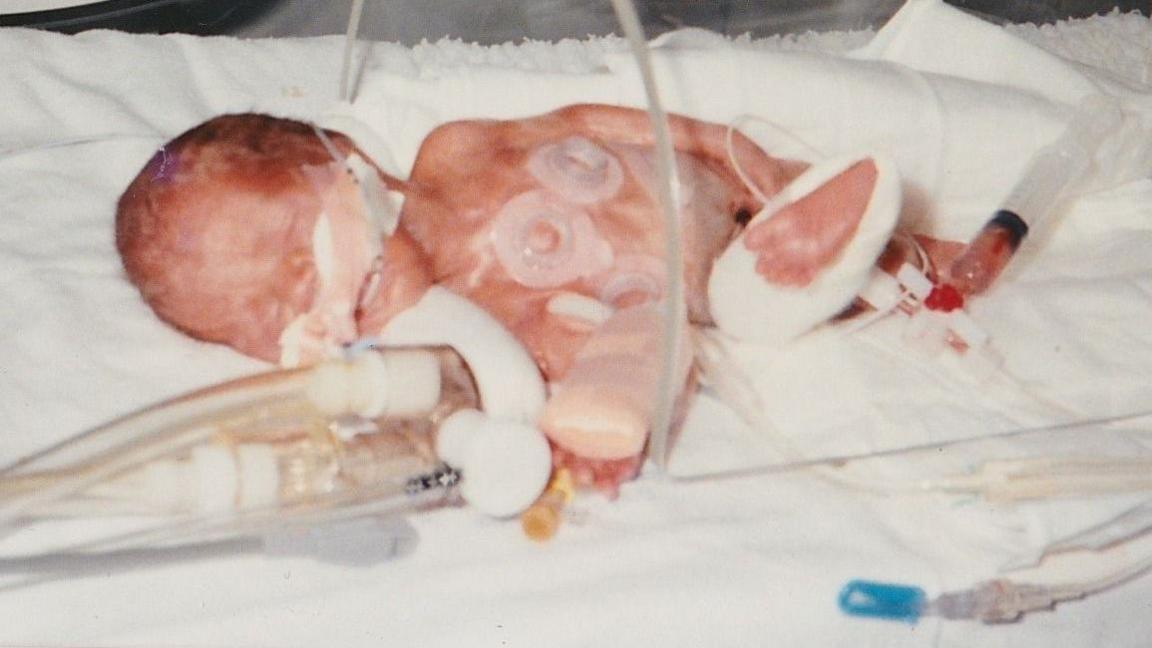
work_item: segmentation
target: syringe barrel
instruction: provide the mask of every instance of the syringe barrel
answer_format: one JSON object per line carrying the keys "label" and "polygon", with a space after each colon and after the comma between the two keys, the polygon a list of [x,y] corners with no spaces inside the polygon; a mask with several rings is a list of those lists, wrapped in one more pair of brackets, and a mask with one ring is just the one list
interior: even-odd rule
{"label": "syringe barrel", "polygon": [[1014,213],[1025,220],[1029,226],[1034,228],[1045,222],[1054,211],[1066,188],[1084,174],[1091,160],[1091,152],[1076,139],[1065,138],[1042,151],[1032,160],[1024,176],[1002,203],[1002,210]]}
{"label": "syringe barrel", "polygon": [[1082,101],[1065,131],[1059,138],[1036,153],[1021,178],[1001,204],[1001,208],[973,239],[950,268],[949,282],[966,295],[978,294],[986,290],[999,275],[1030,230],[1034,230],[1048,220],[1069,188],[1081,180],[1090,166],[1097,146],[1119,122],[1122,115],[1113,100],[1092,96]]}
{"label": "syringe barrel", "polygon": [[964,249],[951,265],[948,274],[947,281],[964,295],[974,295],[985,291],[999,275],[1010,260],[1029,231],[1029,226],[1017,213],[1004,209],[997,212]]}
{"label": "syringe barrel", "polygon": [[1080,181],[1088,169],[1101,142],[1118,127],[1124,117],[1115,99],[1100,95],[1090,95],[1080,102],[1065,130],[1059,138],[1036,153],[1019,182],[1002,204],[1002,208],[1018,214],[1034,229],[1048,218],[1069,187]]}

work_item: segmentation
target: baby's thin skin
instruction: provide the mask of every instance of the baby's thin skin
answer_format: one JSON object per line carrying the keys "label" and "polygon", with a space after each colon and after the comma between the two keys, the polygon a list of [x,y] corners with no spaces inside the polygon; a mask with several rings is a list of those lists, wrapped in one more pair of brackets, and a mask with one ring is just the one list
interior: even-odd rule
{"label": "baby's thin skin", "polygon": [[[592,330],[570,319],[550,314],[548,306],[555,295],[572,293],[621,305],[658,299],[664,286],[664,222],[656,194],[655,163],[647,114],[640,111],[603,106],[576,106],[527,120],[455,122],[437,129],[425,139],[413,169],[402,223],[433,260],[434,280],[464,294],[492,312],[525,343],[549,379],[561,378]],[[739,216],[756,212],[760,205],[733,171],[723,144],[724,128],[677,117],[672,123],[680,171],[686,295],[690,320],[708,324],[706,285],[712,262],[737,234]],[[611,252],[610,259],[582,260],[587,270],[554,285],[526,285],[499,259],[493,239],[507,234],[498,228],[504,206],[524,195],[548,195],[548,208],[585,217]],[[577,141],[608,159],[620,172],[604,183],[585,182],[592,197],[570,198],[568,188],[548,185],[557,181],[531,169],[536,156],[553,144]],[[735,151],[763,192],[773,194],[803,167],[770,158],[741,137]]]}
{"label": "baby's thin skin", "polygon": [[[331,155],[310,125],[259,115],[229,115],[210,120],[174,139],[155,154],[120,197],[116,221],[116,243],[128,276],[160,318],[196,339],[226,344],[250,356],[277,363],[281,358],[280,337],[286,327],[310,309],[320,289],[313,251],[313,236],[319,213],[329,207],[337,188]],[[347,322],[333,322],[334,328],[357,331],[376,330],[393,315],[414,303],[430,285],[428,261],[404,232],[385,240],[382,273],[390,277],[369,305],[343,314]],[[354,148],[343,135],[328,133],[332,143],[344,155]]]}
{"label": "baby's thin skin", "polygon": [[[575,106],[534,118],[511,121],[470,121],[445,124],[426,137],[407,182],[381,175],[386,186],[405,195],[400,230],[382,240],[381,288],[362,300],[351,294],[371,281],[367,267],[356,267],[342,313],[328,311],[308,329],[326,342],[341,342],[349,329],[363,336],[375,335],[393,315],[414,303],[432,282],[468,297],[494,315],[522,342],[557,389],[540,422],[556,446],[558,459],[606,490],[634,474],[651,422],[650,404],[640,394],[655,394],[659,345],[632,343],[658,322],[655,306],[664,291],[662,217],[655,191],[654,153],[646,113],[608,106]],[[247,354],[273,361],[280,359],[280,337],[288,325],[317,310],[318,282],[313,242],[319,213],[347,203],[347,186],[316,170],[338,168],[310,126],[245,114],[214,119],[173,141],[145,167],[120,200],[116,239],[130,277],[160,317],[197,338],[228,344]],[[689,320],[709,323],[706,284],[711,265],[761,205],[733,169],[723,127],[674,116],[671,123],[681,180],[684,274]],[[798,275],[812,276],[830,256],[819,228],[791,228],[817,241],[790,241],[786,251],[775,249],[777,231],[745,239],[764,241],[758,271],[767,278],[784,267],[792,284]],[[770,197],[805,168],[803,164],[773,159],[737,133],[731,151],[760,193]],[[346,138],[330,134],[342,155],[354,148]],[[596,315],[562,306],[601,303]],[[556,255],[566,241],[574,244],[572,255]]]}

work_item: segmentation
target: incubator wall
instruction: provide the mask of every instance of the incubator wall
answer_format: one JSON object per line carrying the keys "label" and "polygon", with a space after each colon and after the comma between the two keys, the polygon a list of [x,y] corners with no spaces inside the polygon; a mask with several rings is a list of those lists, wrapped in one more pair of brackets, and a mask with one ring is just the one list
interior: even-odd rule
{"label": "incubator wall", "polygon": [[[19,0],[0,7],[0,26],[32,26],[73,33],[97,27],[142,32],[183,32],[199,34],[227,34],[245,37],[289,37],[343,33],[352,0],[313,2],[306,0],[104,0]],[[474,3],[463,0],[444,0],[433,3],[401,0],[367,12],[363,32],[367,38],[412,44],[448,36],[488,44],[525,39],[552,40],[620,32],[609,2],[583,2],[576,0],[517,0],[509,2]],[[719,0],[711,3],[688,0],[642,0],[636,3],[646,31],[653,35],[684,26],[700,27],[731,35],[750,33],[757,36],[808,31],[852,30],[878,26],[901,6],[899,0]],[[1072,17],[1083,17],[1117,8],[1123,11],[1148,11],[1148,3],[1137,0],[951,0],[951,4],[998,21],[1048,23]]]}
{"label": "incubator wall", "polygon": [[[0,365],[0,406],[15,427],[0,459],[0,534],[29,520],[46,528],[0,560],[30,590],[95,570],[85,559],[140,548],[124,561],[142,566],[153,550],[235,540],[239,552],[316,557],[335,583],[364,569],[393,600],[458,605],[429,579],[404,583],[384,565],[418,535],[406,525],[386,531],[392,544],[350,561],[380,530],[335,527],[334,551],[297,551],[303,529],[361,515],[408,515],[424,541],[413,574],[451,554],[438,576],[471,605],[480,581],[530,601],[555,585],[566,597],[631,588],[618,570],[667,559],[640,578],[660,622],[618,621],[655,645],[677,645],[680,612],[698,603],[663,596],[696,577],[714,609],[735,610],[700,626],[732,646],[745,644],[766,582],[784,619],[812,616],[823,633],[843,576],[910,578],[938,592],[970,588],[973,575],[1040,560],[1047,549],[1123,540],[1147,529],[1151,439],[1147,429],[1147,240],[1146,187],[1109,195],[1121,182],[1075,188],[1102,192],[1070,214],[1071,229],[1008,232],[1057,252],[1023,251],[998,284],[942,325],[958,297],[894,272],[868,284],[887,247],[926,268],[935,241],[962,246],[1042,150],[1074,122],[1080,95],[1102,89],[1147,110],[1137,119],[1086,129],[1085,160],[1106,139],[1111,167],[1083,165],[1130,181],[1150,170],[1152,48],[1116,56],[1107,74],[1084,76],[1093,48],[1068,49],[1072,65],[1035,46],[1052,33],[1021,25],[1149,9],[1137,0],[963,0],[909,3],[940,20],[899,29],[900,47],[874,36],[906,3],[900,0],[635,0],[635,26],[607,0],[106,0],[16,0],[0,8],[0,27],[35,27],[74,35],[0,29],[0,51],[19,51],[27,78],[0,71],[23,110],[16,127],[0,126],[0,192],[31,217],[0,215],[0,246],[13,237],[13,277],[43,275],[60,284],[16,296],[41,329],[12,322],[14,369]],[[119,198],[170,181],[180,170],[172,137],[220,116],[248,111],[291,118],[276,135],[310,141],[304,184],[319,195],[303,238],[325,282],[345,255],[364,281],[323,283],[322,297],[354,314],[350,323],[310,309],[264,343],[197,335],[176,318],[226,311],[207,299],[174,315],[147,301],[161,291],[137,277],[114,243]],[[740,247],[745,224],[800,203],[827,217],[822,228],[793,227],[785,253],[818,248],[825,284],[783,273],[812,291],[739,294],[712,277],[769,275]],[[382,240],[399,241],[398,231],[425,246],[442,286],[424,289],[456,309],[394,316],[402,333],[362,315],[389,286]],[[301,368],[266,375],[292,399],[216,401],[217,389],[170,401],[173,395],[218,383],[224,395],[247,387],[231,378],[307,361],[309,325],[332,328],[322,382]],[[416,415],[359,406],[422,376],[436,388]],[[602,557],[603,581],[531,582],[557,554],[561,581]],[[95,313],[82,351],[66,349],[75,332],[60,314],[74,302]],[[420,357],[386,373],[357,369],[391,344]],[[61,231],[102,237],[52,248],[40,215],[74,220]],[[689,227],[689,243],[670,236],[668,222],[709,212],[728,219]],[[226,263],[210,263],[174,287],[195,293]],[[734,555],[731,566],[703,555],[693,534],[716,531],[711,547]],[[198,216],[192,191],[163,204],[182,216]],[[79,543],[68,525],[88,517],[96,540]],[[476,268],[452,265],[478,247],[493,250]],[[108,66],[79,72],[103,48],[117,49]],[[596,206],[616,199],[626,226],[612,222]],[[960,49],[969,36],[989,46],[969,61]],[[118,514],[145,517],[140,527],[103,525]],[[370,598],[349,600],[361,619],[375,619]],[[518,574],[524,585],[483,575],[488,567]],[[811,230],[851,232],[833,247]],[[999,356],[962,355],[990,339]],[[503,274],[481,290],[469,281],[495,269]],[[944,315],[907,317],[933,299]],[[820,548],[795,572],[786,557]],[[95,434],[66,441],[103,420],[117,421]],[[45,178],[61,177],[69,192],[43,188]],[[448,203],[455,223],[428,215]],[[550,555],[524,537],[554,540]],[[541,333],[531,327],[545,317],[558,323]],[[193,409],[174,422],[154,414]],[[276,598],[260,581],[253,597]],[[342,406],[313,402],[317,390]]]}
{"label": "incubator wall", "polygon": [[[32,26],[71,32],[110,27],[130,31],[223,34],[245,38],[284,38],[349,34],[355,44],[398,43],[409,46],[446,39],[485,45],[583,38],[613,34],[652,38],[680,28],[695,27],[730,36],[873,30],[886,23],[904,3],[900,0],[836,1],[783,0],[696,2],[677,0],[641,0],[631,4],[639,21],[636,33],[627,34],[611,2],[578,2],[574,0],[542,0],[484,3],[450,0],[429,3],[412,0],[311,2],[299,0],[251,0],[229,3],[206,0],[71,2],[64,0],[21,0],[8,6],[0,16],[0,25]],[[1147,10],[1145,3],[1130,1],[1065,0],[1050,2],[949,0],[949,4],[995,23],[1046,22],[1110,11]],[[634,87],[599,94],[605,98],[648,108],[657,119],[662,109],[653,99],[677,91],[660,87],[641,64],[647,55],[633,43],[630,49],[639,67],[628,78]],[[355,96],[367,66],[383,68],[396,63],[385,54],[371,62],[370,47],[347,47],[340,81],[342,100]],[[444,112],[475,117],[525,116],[527,109],[492,106],[489,88],[476,83],[455,99],[459,104],[474,107]],[[500,56],[462,49],[444,55],[447,65],[459,65],[470,56],[490,58],[484,63],[529,69],[540,62],[499,60]],[[528,287],[551,289],[554,272],[534,266],[511,273]],[[678,178],[662,177],[673,166],[656,156],[653,187],[668,188],[668,199],[680,192]],[[562,69],[574,63],[561,58],[541,64]],[[749,129],[781,130],[776,123],[748,125]],[[614,54],[626,55],[630,48],[618,42]],[[675,86],[675,73],[663,76],[665,86]],[[654,407],[669,412],[668,396]],[[689,345],[684,329],[677,332],[681,345]],[[663,381],[668,382],[672,367],[665,361]],[[573,103],[587,99],[577,91],[572,92]],[[407,172],[406,159],[399,161],[399,173]],[[843,42],[860,43],[864,38],[850,36]],[[595,254],[576,250],[571,258]],[[678,255],[684,252],[671,243],[668,249]],[[411,152],[399,150],[398,157],[412,158]],[[659,129],[654,130],[654,141],[660,149]],[[783,135],[803,144],[794,132]],[[730,86],[738,82],[728,69]],[[588,65],[588,60],[576,60],[575,66]],[[680,105],[689,106],[695,99],[689,98]],[[543,263],[538,253],[531,263]]]}

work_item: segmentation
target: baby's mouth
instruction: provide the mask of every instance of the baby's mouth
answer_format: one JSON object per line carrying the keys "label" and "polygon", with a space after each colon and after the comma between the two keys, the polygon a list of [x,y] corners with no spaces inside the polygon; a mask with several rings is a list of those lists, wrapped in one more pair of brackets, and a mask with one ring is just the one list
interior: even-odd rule
{"label": "baby's mouth", "polygon": [[343,347],[358,340],[357,319],[380,293],[383,267],[381,233],[374,219],[368,193],[348,161],[335,159],[331,164],[305,168],[321,198],[321,208],[312,231],[312,260],[316,269],[317,288],[310,309],[287,325],[279,339],[281,351],[280,363],[284,366],[297,366],[339,355]]}
{"label": "baby's mouth", "polygon": [[[324,359],[340,357],[345,349],[356,342],[362,335],[357,323],[374,305],[382,290],[382,277],[384,265],[382,255],[377,255],[359,283],[355,303],[322,286],[308,312],[301,314],[285,327],[279,339],[281,351],[280,364],[286,368],[310,364]],[[362,334],[371,335],[371,331]]]}

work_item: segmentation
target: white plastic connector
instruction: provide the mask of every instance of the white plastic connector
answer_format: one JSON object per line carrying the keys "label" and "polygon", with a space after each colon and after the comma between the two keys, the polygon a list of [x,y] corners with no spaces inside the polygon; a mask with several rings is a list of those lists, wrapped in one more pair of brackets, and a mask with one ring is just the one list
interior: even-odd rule
{"label": "white plastic connector", "polygon": [[275,453],[270,446],[258,444],[244,444],[235,448],[235,460],[239,477],[236,504],[239,509],[257,509],[275,506],[279,501],[280,478],[278,461]]}
{"label": "white plastic connector", "polygon": [[457,467],[463,467],[467,460],[468,449],[475,434],[486,424],[487,417],[477,409],[466,408],[454,412],[441,423],[437,431],[436,446],[437,457],[444,462]]}
{"label": "white plastic connector", "polygon": [[543,381],[536,363],[514,336],[488,313],[470,301],[439,286],[432,286],[417,304],[393,318],[378,335],[384,344],[399,346],[418,345],[447,345],[456,350],[467,363],[476,382],[484,409],[490,416],[530,423],[535,421],[542,410],[546,395]]}
{"label": "white plastic connector", "polygon": [[475,409],[464,409],[455,413],[442,423],[437,442],[437,451],[440,459],[462,470],[460,492],[465,501],[483,513],[495,517],[508,517],[519,513],[531,505],[545,488],[551,473],[551,450],[543,434],[536,428],[520,422],[492,419]]}
{"label": "white plastic connector", "polygon": [[389,414],[400,416],[413,416],[431,412],[440,401],[442,393],[442,376],[440,362],[434,353],[418,349],[398,349],[386,351],[383,356],[392,385],[387,410]]}
{"label": "white plastic connector", "polygon": [[421,349],[392,349],[377,353],[363,353],[352,360],[349,375],[353,387],[350,393],[352,412],[368,418],[386,415],[405,417],[428,413],[438,404],[441,394],[441,370],[439,362],[434,354]]}
{"label": "white plastic connector", "polygon": [[905,297],[905,291],[898,280],[887,273],[877,268],[873,268],[869,277],[868,282],[857,296],[880,312],[889,312],[898,306]]}
{"label": "white plastic connector", "polygon": [[934,288],[934,284],[924,273],[924,272],[908,263],[904,263],[898,270],[896,277],[897,281],[907,289],[910,294],[918,300],[922,301],[927,298]]}
{"label": "white plastic connector", "polygon": [[350,388],[350,380],[348,374],[348,363],[340,360],[325,361],[311,369],[310,378],[306,391],[306,395],[310,402],[326,415],[337,416],[348,413],[348,392]]}
{"label": "white plastic connector", "polygon": [[311,402],[323,413],[333,416],[355,414],[369,418],[386,415],[399,416],[414,416],[430,412],[440,400],[442,385],[439,361],[433,353],[420,349],[390,349],[379,352],[363,352],[350,361],[328,361],[314,368],[306,393]]}
{"label": "white plastic connector", "polygon": [[143,469],[137,490],[133,495],[154,510],[170,513],[192,511],[203,514],[221,514],[243,509],[273,507],[279,500],[279,468],[274,451],[266,445],[246,444],[234,448],[220,445],[207,445],[194,447],[187,458],[182,460],[167,459],[150,462]]}
{"label": "white plastic connector", "polygon": [[237,494],[239,487],[239,477],[236,462],[231,450],[222,446],[197,446],[191,452],[189,469],[195,495],[194,507],[202,514],[218,514],[235,510]]}
{"label": "white plastic connector", "polygon": [[367,418],[374,418],[390,412],[392,402],[404,387],[392,376],[389,365],[381,353],[367,352],[358,355],[348,363],[345,375],[347,381],[346,386],[347,409],[351,412]]}

